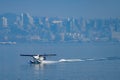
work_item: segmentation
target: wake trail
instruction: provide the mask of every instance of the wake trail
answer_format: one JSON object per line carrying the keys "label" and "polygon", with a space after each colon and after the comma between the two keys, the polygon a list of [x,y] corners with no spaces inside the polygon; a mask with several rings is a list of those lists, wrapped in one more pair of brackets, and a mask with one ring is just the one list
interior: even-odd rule
{"label": "wake trail", "polygon": [[54,61],[52,61],[46,60],[41,63],[45,64],[51,64],[56,63],[69,62],[77,62],[90,61],[100,61],[113,60],[120,60],[120,57],[107,57],[103,58],[93,58],[79,59],[61,59]]}
{"label": "wake trail", "polygon": [[46,60],[41,63],[46,64],[51,64],[56,63],[69,62],[74,62],[83,61],[85,60],[77,59],[59,59],[61,60],[53,61]]}
{"label": "wake trail", "polygon": [[60,59],[59,62],[74,62],[81,61],[85,61],[81,59]]}

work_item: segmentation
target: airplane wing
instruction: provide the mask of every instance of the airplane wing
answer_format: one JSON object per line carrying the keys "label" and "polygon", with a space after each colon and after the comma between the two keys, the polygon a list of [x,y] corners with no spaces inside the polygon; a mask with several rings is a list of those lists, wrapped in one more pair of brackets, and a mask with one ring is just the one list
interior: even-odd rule
{"label": "airplane wing", "polygon": [[29,54],[20,54],[20,56],[29,56],[32,57],[37,55]]}
{"label": "airplane wing", "polygon": [[56,54],[44,54],[42,55],[38,55],[41,56],[56,56]]}
{"label": "airplane wing", "polygon": [[40,56],[56,56],[56,54],[20,54],[20,56],[30,56],[31,57],[39,55]]}

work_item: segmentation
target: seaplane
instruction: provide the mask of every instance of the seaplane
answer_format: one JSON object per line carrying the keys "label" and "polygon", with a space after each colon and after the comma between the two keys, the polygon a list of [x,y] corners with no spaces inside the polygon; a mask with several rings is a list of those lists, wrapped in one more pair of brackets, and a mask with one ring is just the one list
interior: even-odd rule
{"label": "seaplane", "polygon": [[56,56],[56,54],[20,54],[20,56],[26,56],[34,58],[31,60],[30,61],[31,64],[40,64],[45,62],[46,61],[46,57],[49,56]]}

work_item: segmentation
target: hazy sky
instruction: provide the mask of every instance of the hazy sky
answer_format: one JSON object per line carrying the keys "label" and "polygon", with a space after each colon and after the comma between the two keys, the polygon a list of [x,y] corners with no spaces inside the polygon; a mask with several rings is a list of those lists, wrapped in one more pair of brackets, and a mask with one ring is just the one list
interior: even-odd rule
{"label": "hazy sky", "polygon": [[8,12],[15,13],[19,14],[24,12],[25,13],[27,12],[31,14],[31,15],[42,16],[59,16],[68,17],[66,16],[75,17],[82,17],[80,16],[87,18],[96,18],[100,17],[98,18],[115,17],[120,17],[120,0],[0,0],[0,14],[2,14]]}

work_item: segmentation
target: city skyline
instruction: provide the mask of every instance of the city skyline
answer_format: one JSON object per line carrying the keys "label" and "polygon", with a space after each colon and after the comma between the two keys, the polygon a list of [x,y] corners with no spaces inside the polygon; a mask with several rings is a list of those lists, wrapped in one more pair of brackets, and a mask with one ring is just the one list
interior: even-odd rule
{"label": "city skyline", "polygon": [[[99,19],[93,19],[75,18],[68,18],[50,17],[33,17],[32,15],[26,14],[17,15],[15,14],[7,14],[0,16],[0,33],[1,33],[0,37],[0,41],[6,41],[23,42],[28,42],[30,41],[35,42],[33,41],[42,42],[97,42],[95,41],[103,42],[108,41],[106,42],[113,41],[120,42],[120,23],[120,18]],[[3,42],[2,44],[4,44]]]}
{"label": "city skyline", "polygon": [[53,16],[66,17],[76,17],[93,18],[103,18],[116,17],[120,17],[120,9],[119,11],[120,4],[119,6],[120,1],[118,0],[113,0],[115,1],[111,0],[18,0],[20,1],[15,0],[11,0],[10,2],[7,0],[0,0],[0,14],[9,13],[18,13],[16,14],[25,13],[29,13],[34,16],[48,16],[48,17],[50,16],[55,17]]}

